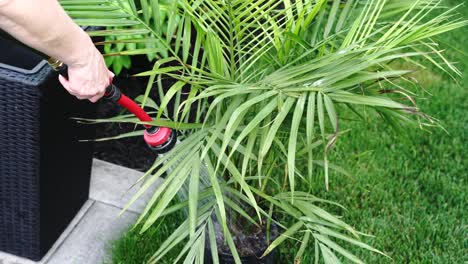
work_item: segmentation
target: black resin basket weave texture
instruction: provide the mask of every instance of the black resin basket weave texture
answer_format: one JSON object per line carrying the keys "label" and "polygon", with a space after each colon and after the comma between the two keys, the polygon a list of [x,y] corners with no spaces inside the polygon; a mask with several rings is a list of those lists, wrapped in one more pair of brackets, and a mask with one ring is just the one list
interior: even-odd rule
{"label": "black resin basket weave texture", "polygon": [[41,259],[71,221],[88,197],[92,155],[92,145],[78,140],[93,138],[94,128],[78,126],[70,117],[93,117],[95,107],[89,103],[79,101],[68,95],[58,83],[57,76],[46,63],[32,53],[20,52],[14,47],[8,46],[11,52],[7,54],[0,43],[0,62],[5,62],[5,56],[27,56],[14,58],[20,60],[19,65],[26,60],[33,59],[33,67],[25,70],[0,63],[0,250],[20,256],[35,260]]}
{"label": "black resin basket weave texture", "polygon": [[40,95],[37,87],[50,73],[44,66],[43,69],[32,76],[16,73],[10,70],[0,68],[0,149],[1,153],[0,166],[0,247],[13,253],[23,254],[27,253],[33,256],[38,256],[40,252],[36,230],[39,230],[39,219],[36,217],[39,213],[39,173],[40,154],[39,137],[39,115]]}

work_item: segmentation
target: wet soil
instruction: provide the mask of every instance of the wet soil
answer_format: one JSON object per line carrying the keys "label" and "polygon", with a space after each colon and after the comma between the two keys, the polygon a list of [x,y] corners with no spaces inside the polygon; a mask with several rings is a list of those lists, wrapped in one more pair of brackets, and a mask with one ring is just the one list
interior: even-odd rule
{"label": "wet soil", "polygon": [[[145,171],[149,169],[154,162],[156,155],[147,146],[142,137],[131,137],[106,141],[97,141],[94,145],[94,157],[106,161],[123,166],[141,171]],[[145,92],[148,79],[141,77],[132,77],[133,74],[149,70],[151,66],[143,56],[133,60],[132,70],[128,71],[124,70],[120,75],[114,78],[114,84],[121,89],[124,94],[133,99]],[[141,130],[143,128],[132,124],[105,123],[96,125],[96,138],[104,138],[116,136],[125,133],[137,130]],[[97,119],[113,117],[124,111],[123,108],[112,102],[101,100],[98,105]],[[150,98],[157,100],[156,96],[151,93]]]}

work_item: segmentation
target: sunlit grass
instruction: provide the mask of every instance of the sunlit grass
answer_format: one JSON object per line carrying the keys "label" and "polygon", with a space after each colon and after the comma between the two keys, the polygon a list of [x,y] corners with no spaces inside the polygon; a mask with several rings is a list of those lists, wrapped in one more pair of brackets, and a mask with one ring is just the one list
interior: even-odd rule
{"label": "sunlit grass", "polygon": [[[320,196],[343,204],[348,210],[342,213],[344,220],[361,231],[376,237],[364,238],[366,242],[390,255],[394,260],[388,260],[378,255],[361,250],[358,254],[366,263],[462,263],[466,256],[466,220],[468,208],[466,204],[467,194],[466,190],[467,178],[466,170],[468,163],[466,159],[468,112],[468,76],[466,72],[468,68],[468,28],[464,28],[444,35],[442,48],[452,49],[447,54],[450,60],[458,62],[458,66],[464,74],[458,85],[445,74],[434,68],[419,72],[413,75],[430,94],[425,94],[430,100],[419,99],[421,110],[440,120],[446,131],[435,128],[425,132],[414,130],[394,131],[382,123],[368,123],[363,128],[361,122],[345,122],[343,126],[352,130],[347,134],[342,136],[337,144],[336,156],[331,160],[345,160],[344,165],[353,176],[334,175],[331,179],[331,191],[325,192],[322,179],[317,179],[315,192]],[[305,256],[304,263],[310,263],[314,253],[311,248]],[[283,247],[283,251],[290,250],[291,255],[297,247]],[[468,6],[461,10],[464,16],[468,17]],[[287,260],[289,256],[286,251],[283,260]],[[455,4],[459,1],[446,1]]]}

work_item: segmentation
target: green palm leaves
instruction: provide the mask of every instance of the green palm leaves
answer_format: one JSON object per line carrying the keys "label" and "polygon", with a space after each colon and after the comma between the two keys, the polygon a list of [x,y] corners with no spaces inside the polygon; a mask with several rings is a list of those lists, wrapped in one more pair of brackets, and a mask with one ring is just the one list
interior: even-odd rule
{"label": "green palm leaves", "polygon": [[[418,57],[426,60],[450,74],[461,73],[443,57],[432,37],[468,24],[436,0],[371,0],[367,1],[315,0],[251,0],[61,0],[62,5],[78,24],[114,27],[118,28],[96,31],[92,35],[115,36],[108,44],[138,43],[137,48],[121,50],[118,55],[138,55],[151,54],[158,58],[152,70],[137,75],[150,77],[147,91],[140,99],[143,105],[151,104],[157,111],[155,124],[168,124],[180,130],[183,141],[174,150],[157,160],[152,169],[145,174],[145,184],[133,201],[166,172],[166,179],[154,194],[139,222],[143,232],[162,216],[183,209],[188,217],[149,261],[154,263],[160,261],[168,251],[178,243],[186,243],[177,261],[185,259],[185,263],[203,263],[205,247],[215,250],[218,243],[226,244],[232,251],[236,261],[240,262],[233,236],[232,217],[241,217],[254,226],[273,223],[285,230],[267,249],[266,254],[291,237],[300,240],[297,262],[309,244],[314,243],[317,258],[322,255],[326,263],[339,262],[336,253],[356,263],[362,262],[336,242],[344,242],[378,252],[358,240],[358,233],[335,216],[322,209],[323,201],[306,192],[311,178],[318,176],[316,167],[323,167],[327,189],[331,170],[344,171],[329,161],[328,154],[340,134],[340,117],[345,113],[372,109],[386,121],[397,126],[407,123],[434,122],[420,112],[413,97],[418,86],[409,74],[423,67]],[[148,96],[151,89],[157,89],[162,102],[157,106]],[[278,215],[286,216],[292,225],[288,226],[274,218]],[[108,121],[135,122],[132,118],[122,116]],[[171,87],[163,87],[162,78],[175,79]],[[172,207],[168,205],[178,195],[184,199]],[[217,240],[216,227],[221,226],[223,241]],[[213,261],[217,263],[217,255],[213,253]]]}

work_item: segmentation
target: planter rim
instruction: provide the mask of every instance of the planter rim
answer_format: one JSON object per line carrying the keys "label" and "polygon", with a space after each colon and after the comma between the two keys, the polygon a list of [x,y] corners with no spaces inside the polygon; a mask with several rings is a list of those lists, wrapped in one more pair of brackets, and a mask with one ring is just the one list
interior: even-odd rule
{"label": "planter rim", "polygon": [[[47,64],[47,61],[43,58],[40,62],[35,65],[32,69],[26,69],[19,67],[14,66],[3,63],[0,62],[0,69],[3,69],[18,72],[16,73],[21,73],[26,75],[30,75],[35,74],[40,71],[45,64]],[[85,26],[80,27],[85,31],[91,29],[95,29],[95,27]],[[0,33],[5,33],[2,31],[1,31]],[[0,36],[0,41],[2,39]],[[2,36],[1,34],[0,35],[1,36]]]}
{"label": "planter rim", "polygon": [[47,61],[43,60],[37,64],[34,68],[27,70],[29,69],[26,69],[10,65],[2,63],[0,63],[0,68],[7,70],[13,71],[24,74],[29,75],[30,75],[34,74],[38,72],[43,68],[46,63],[47,65]]}

